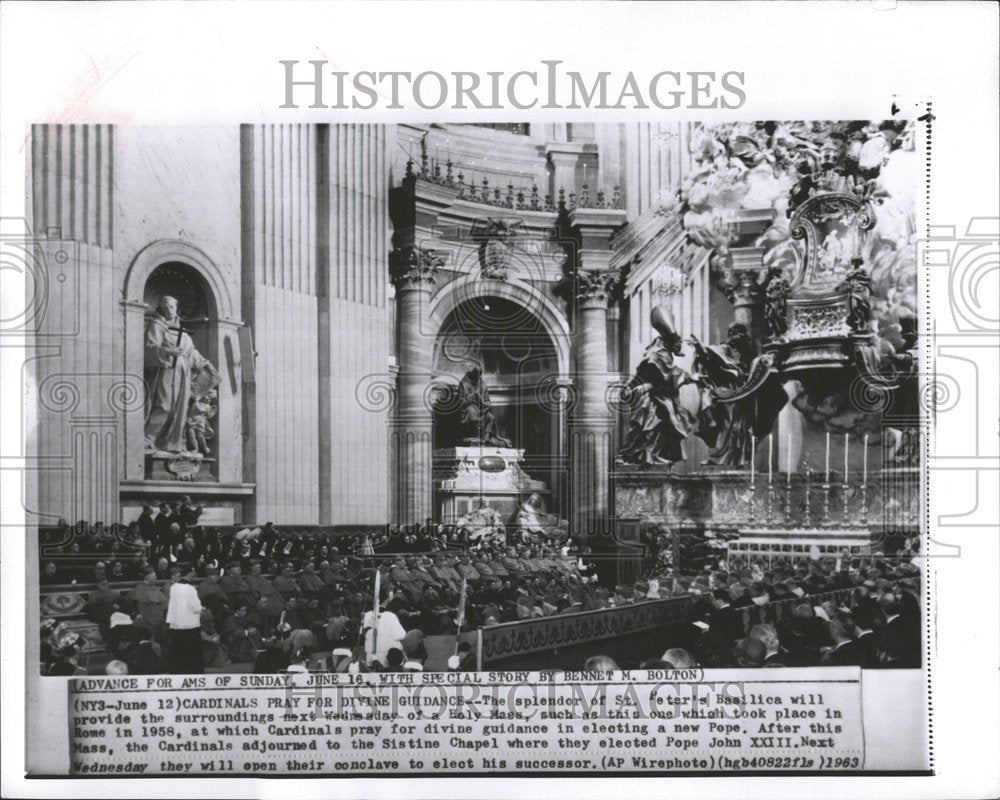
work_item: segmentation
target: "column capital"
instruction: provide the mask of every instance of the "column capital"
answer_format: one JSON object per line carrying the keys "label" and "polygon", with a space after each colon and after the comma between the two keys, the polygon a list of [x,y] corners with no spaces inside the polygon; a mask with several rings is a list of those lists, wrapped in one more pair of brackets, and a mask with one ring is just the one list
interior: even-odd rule
{"label": "column capital", "polygon": [[606,307],[609,301],[615,294],[619,286],[620,274],[617,270],[582,270],[577,271],[575,289],[576,297],[583,307],[592,306]]}
{"label": "column capital", "polygon": [[744,307],[756,305],[761,299],[763,286],[767,276],[767,270],[763,263],[763,247],[741,247],[732,249],[726,254],[717,254],[712,258],[713,275],[719,288],[736,307]]}
{"label": "column capital", "polygon": [[427,248],[415,246],[394,249],[390,256],[390,276],[398,291],[407,288],[428,288],[433,287],[438,270],[446,264],[446,255],[442,252]]}

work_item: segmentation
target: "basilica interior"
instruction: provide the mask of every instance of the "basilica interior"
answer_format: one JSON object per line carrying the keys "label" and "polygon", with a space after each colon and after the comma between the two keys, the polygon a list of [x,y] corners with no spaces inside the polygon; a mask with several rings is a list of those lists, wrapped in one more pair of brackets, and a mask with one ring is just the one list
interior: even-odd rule
{"label": "basilica interior", "polygon": [[832,122],[541,124],[252,125],[206,129],[97,125],[34,125],[31,137],[30,208],[41,254],[58,269],[36,332],[45,344],[26,379],[39,405],[29,445],[50,465],[29,489],[27,509],[40,528],[81,520],[129,524],[151,503],[188,497],[202,508],[201,524],[234,530],[266,523],[366,537],[380,530],[427,526],[510,537],[528,531],[615,557],[609,581],[634,581],[643,571],[650,544],[666,536],[675,565],[698,554],[759,559],[911,551],[918,545],[922,414],[918,386],[914,198],[917,182],[912,122],[875,120]]}

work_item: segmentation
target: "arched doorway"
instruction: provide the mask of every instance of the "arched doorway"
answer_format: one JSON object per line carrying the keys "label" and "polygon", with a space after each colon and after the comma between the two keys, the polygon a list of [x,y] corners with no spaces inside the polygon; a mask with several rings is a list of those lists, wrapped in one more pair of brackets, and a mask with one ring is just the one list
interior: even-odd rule
{"label": "arched doorway", "polygon": [[158,265],[146,280],[142,298],[149,309],[156,309],[162,297],[168,295],[177,298],[179,314],[197,349],[213,361],[217,361],[208,327],[218,316],[213,297],[206,281],[196,269],[184,262],[169,262]]}
{"label": "arched doorway", "polygon": [[[518,467],[529,479],[546,484],[543,493],[549,510],[560,511],[563,445],[564,410],[560,395],[561,379],[559,355],[556,344],[539,318],[513,299],[494,293],[461,299],[446,315],[435,338],[433,364],[436,385],[454,390],[471,369],[479,368],[488,393],[498,435],[510,442],[510,448],[524,452]],[[442,391],[434,407],[434,447],[436,453],[447,453],[449,449],[466,445],[468,432],[461,423],[462,412],[456,391]],[[507,515],[512,515],[519,499],[516,495],[496,497],[493,503]]]}

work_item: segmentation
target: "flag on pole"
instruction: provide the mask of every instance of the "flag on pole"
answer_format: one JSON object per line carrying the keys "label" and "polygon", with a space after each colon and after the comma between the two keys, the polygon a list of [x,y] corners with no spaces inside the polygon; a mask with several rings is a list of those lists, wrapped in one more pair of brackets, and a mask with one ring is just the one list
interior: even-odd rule
{"label": "flag on pole", "polygon": [[380,606],[380,593],[381,577],[379,568],[376,566],[374,578],[374,585],[372,615],[372,658],[377,652],[378,622]]}
{"label": "flag on pole", "polygon": [[458,611],[456,622],[455,655],[458,651],[459,641],[462,626],[464,622],[467,590],[467,578],[463,577],[460,593]]}
{"label": "flag on pole", "polygon": [[467,587],[467,578],[463,577],[460,593],[457,622],[457,629],[460,630],[464,622]]}

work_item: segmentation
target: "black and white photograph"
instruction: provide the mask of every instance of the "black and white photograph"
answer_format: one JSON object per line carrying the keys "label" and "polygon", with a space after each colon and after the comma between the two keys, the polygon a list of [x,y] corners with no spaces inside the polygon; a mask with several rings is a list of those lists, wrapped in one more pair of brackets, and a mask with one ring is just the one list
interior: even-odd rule
{"label": "black and white photograph", "polygon": [[[311,796],[512,796],[511,776],[555,794],[623,792],[639,776],[683,797],[709,797],[736,776],[748,782],[735,796],[829,797],[837,775],[854,796],[945,796],[957,741],[947,741],[963,692],[980,731],[997,718],[983,670],[995,670],[996,462],[998,211],[980,198],[997,171],[996,126],[961,126],[948,94],[912,88],[927,66],[859,82],[861,42],[916,26],[935,2],[889,12],[851,6],[828,30],[859,35],[826,69],[801,37],[840,4],[800,4],[785,33],[749,16],[768,4],[477,4],[499,16],[481,54],[448,23],[427,55],[396,31],[367,54],[361,40],[324,49],[318,23],[458,12],[458,4],[294,4],[259,52],[222,34],[233,7],[206,2],[193,42],[220,33],[216,72],[200,91],[194,61],[156,79],[162,95],[138,99],[137,79],[183,25],[160,14],[183,4],[92,4],[88,13],[49,3],[53,48],[70,40],[63,21],[131,20],[137,39],[78,41],[77,76],[45,104],[37,99],[59,80],[40,71],[35,94],[7,69],[2,83],[23,127],[4,126],[5,165],[0,353],[4,358],[4,659],[23,669],[21,707],[16,796],[65,796],[68,789],[182,798],[203,791],[260,797],[267,777]],[[698,56],[692,41],[656,59],[652,23],[720,21],[726,11],[759,36],[758,61]],[[634,29],[641,43],[603,63],[533,46],[544,37],[516,16],[531,9],[539,22],[577,13],[588,42]],[[262,36],[277,7],[261,2],[230,33]],[[958,187],[975,184],[976,209],[945,217]],[[519,55],[487,64],[503,33]],[[247,87],[247,95],[210,99],[207,86]],[[964,20],[989,18],[985,5],[956,3]],[[982,97],[997,67],[956,95]],[[24,26],[28,4],[12,2],[4,16]],[[469,64],[443,67],[450,40]],[[37,63],[19,45],[5,64]],[[798,70],[822,76],[809,96]],[[979,792],[996,775],[967,772]],[[970,122],[992,116],[967,103]],[[873,71],[889,58],[870,49]]]}
{"label": "black and white photograph", "polygon": [[[38,474],[38,508],[60,511],[38,521],[42,675],[319,671],[855,666],[870,669],[921,667],[922,621],[919,512],[921,434],[913,202],[918,176],[912,121],[891,119],[710,125],[543,124],[360,126],[248,126],[202,129],[39,125],[32,130],[34,228],[72,237],[74,253],[49,295],[61,308],[107,309],[78,319],[79,332],[54,355],[35,360],[39,453],[70,455],[65,467]],[[71,320],[62,314],[42,317],[41,337]],[[118,483],[94,485],[94,471]]]}

